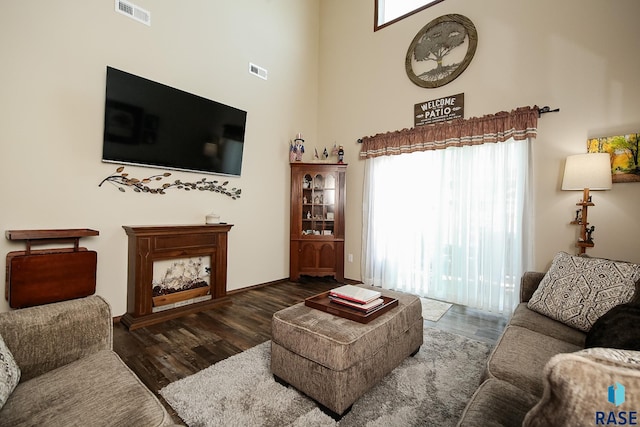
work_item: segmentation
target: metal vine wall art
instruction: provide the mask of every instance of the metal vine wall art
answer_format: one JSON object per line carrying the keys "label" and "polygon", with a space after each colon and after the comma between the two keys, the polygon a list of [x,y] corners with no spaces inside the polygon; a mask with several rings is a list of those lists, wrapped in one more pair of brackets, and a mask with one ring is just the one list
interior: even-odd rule
{"label": "metal vine wall art", "polygon": [[227,189],[228,181],[220,183],[216,180],[210,181],[205,178],[192,183],[176,180],[171,183],[165,183],[158,187],[153,188],[149,185],[154,181],[159,181],[166,177],[169,177],[172,173],[166,172],[141,179],[129,177],[129,174],[124,172],[124,167],[118,167],[115,173],[107,177],[100,182],[99,187],[101,187],[103,183],[108,182],[117,187],[121,192],[125,192],[126,187],[132,188],[134,192],[138,192],[156,194],[166,194],[164,190],[173,189],[181,189],[187,191],[197,190],[200,191],[208,191],[223,194],[230,197],[235,200],[241,197],[241,189],[235,188]]}

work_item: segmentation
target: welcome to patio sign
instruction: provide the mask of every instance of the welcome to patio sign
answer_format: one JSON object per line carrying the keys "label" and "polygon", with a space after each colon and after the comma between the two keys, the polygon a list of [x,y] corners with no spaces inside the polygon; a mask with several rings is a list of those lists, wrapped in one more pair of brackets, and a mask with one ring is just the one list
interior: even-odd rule
{"label": "welcome to patio sign", "polygon": [[464,93],[436,99],[419,103],[414,105],[414,127],[434,123],[453,120],[459,118],[464,118]]}

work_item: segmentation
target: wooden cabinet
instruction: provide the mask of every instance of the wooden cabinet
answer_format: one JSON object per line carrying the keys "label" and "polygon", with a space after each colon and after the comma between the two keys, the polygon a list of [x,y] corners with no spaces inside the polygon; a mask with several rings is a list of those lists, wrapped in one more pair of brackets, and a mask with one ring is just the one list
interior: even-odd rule
{"label": "wooden cabinet", "polygon": [[291,215],[290,238],[290,280],[298,280],[301,275],[318,276],[332,276],[339,281],[344,281],[344,230],[346,164],[302,163],[291,163]]}

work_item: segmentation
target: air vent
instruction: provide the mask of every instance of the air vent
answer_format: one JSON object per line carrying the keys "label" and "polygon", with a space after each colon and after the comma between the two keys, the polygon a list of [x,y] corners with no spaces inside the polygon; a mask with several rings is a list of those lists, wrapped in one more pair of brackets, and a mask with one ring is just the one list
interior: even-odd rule
{"label": "air vent", "polygon": [[265,80],[267,80],[267,76],[268,74],[267,70],[252,63],[249,63],[249,73],[261,78]]}
{"label": "air vent", "polygon": [[150,20],[150,12],[139,7],[127,1],[123,0],[115,0],[115,10],[120,13],[149,26],[151,25]]}

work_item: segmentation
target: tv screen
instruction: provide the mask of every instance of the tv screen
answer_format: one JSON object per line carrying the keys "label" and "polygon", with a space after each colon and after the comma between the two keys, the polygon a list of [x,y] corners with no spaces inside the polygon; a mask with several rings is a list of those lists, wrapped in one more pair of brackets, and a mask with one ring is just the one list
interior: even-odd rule
{"label": "tv screen", "polygon": [[107,67],[104,133],[102,161],[108,162],[223,175],[240,176],[241,170],[247,112],[110,67]]}

